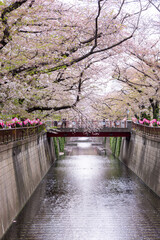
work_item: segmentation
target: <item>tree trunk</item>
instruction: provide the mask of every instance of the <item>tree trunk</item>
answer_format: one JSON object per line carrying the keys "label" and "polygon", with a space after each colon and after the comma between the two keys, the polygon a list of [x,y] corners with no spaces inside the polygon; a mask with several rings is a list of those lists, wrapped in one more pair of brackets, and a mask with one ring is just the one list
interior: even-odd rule
{"label": "tree trunk", "polygon": [[149,100],[151,104],[153,116],[153,119],[157,119],[158,121],[159,115],[159,101],[157,100],[152,99],[154,98],[150,98]]}

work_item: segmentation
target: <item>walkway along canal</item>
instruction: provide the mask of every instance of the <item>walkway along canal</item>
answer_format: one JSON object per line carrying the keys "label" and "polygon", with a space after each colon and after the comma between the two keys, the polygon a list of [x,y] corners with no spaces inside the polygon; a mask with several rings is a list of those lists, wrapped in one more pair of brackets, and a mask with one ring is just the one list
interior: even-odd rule
{"label": "walkway along canal", "polygon": [[160,199],[145,186],[138,177],[127,168],[118,160],[111,155],[107,156],[101,156],[97,154],[96,146],[92,146],[90,142],[78,141],[77,145],[69,146],[71,150],[68,155],[55,162],[54,166],[51,168],[34,193],[7,233],[2,240],[132,240],[130,239],[140,240],[145,239],[149,240],[160,239]]}

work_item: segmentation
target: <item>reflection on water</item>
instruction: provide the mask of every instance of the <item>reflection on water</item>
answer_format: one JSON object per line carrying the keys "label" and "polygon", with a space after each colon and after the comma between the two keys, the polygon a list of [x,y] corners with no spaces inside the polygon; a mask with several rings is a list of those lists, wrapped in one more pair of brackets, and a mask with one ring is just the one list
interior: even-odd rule
{"label": "reflection on water", "polygon": [[56,162],[55,166],[52,167],[47,175],[43,180],[26,206],[3,240],[82,240],[129,240],[133,239],[137,240],[146,239],[160,239],[160,199],[148,190],[136,176],[117,160],[112,157],[106,157],[98,156],[96,152],[96,148],[92,146],[90,142],[77,142],[77,146],[73,146],[72,152],[72,156],[67,156]]}
{"label": "reflection on water", "polygon": [[87,142],[81,142],[83,143],[78,143],[77,146],[82,149],[83,148],[90,148],[91,150],[90,145],[91,147],[91,143]]}
{"label": "reflection on water", "polygon": [[97,155],[97,152],[96,147],[91,147],[91,143],[89,142],[78,142],[77,145],[77,147],[72,148],[72,152],[71,155],[80,155],[78,156],[83,155]]}

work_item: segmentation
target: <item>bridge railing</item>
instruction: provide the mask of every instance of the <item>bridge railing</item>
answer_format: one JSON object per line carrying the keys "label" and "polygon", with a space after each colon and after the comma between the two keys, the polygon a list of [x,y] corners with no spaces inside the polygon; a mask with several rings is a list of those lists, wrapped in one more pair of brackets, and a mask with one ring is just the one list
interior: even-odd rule
{"label": "bridge railing", "polygon": [[37,134],[41,132],[41,131],[45,129],[45,124],[43,124],[41,125],[29,127],[15,128],[4,129],[0,129],[0,143],[5,143],[15,141],[22,140],[29,137]]}
{"label": "bridge railing", "polygon": [[95,120],[87,121],[71,121],[65,120],[67,121],[46,121],[46,126],[49,128],[59,128],[57,129],[66,128],[71,128],[80,129],[78,128],[87,129],[94,129],[111,128],[127,128],[128,126],[127,121],[94,121]]}
{"label": "bridge railing", "polygon": [[142,132],[148,135],[151,135],[154,136],[152,135],[160,137],[160,127],[153,127],[147,126],[140,124],[132,123],[132,129]]}

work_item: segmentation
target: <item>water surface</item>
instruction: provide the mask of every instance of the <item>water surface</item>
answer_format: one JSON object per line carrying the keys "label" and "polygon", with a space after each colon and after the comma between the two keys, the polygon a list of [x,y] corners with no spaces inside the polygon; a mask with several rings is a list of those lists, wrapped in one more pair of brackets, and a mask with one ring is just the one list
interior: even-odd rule
{"label": "water surface", "polygon": [[57,161],[42,181],[37,189],[19,216],[13,223],[3,240],[123,240],[160,239],[160,199],[155,195],[127,168],[120,162],[112,157],[102,156],[97,155],[96,147],[91,146],[90,142],[78,142],[77,146],[73,146],[72,150],[69,155]]}

